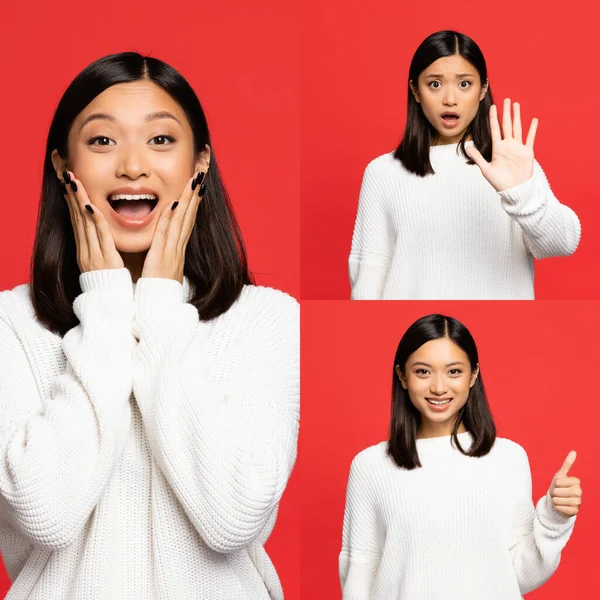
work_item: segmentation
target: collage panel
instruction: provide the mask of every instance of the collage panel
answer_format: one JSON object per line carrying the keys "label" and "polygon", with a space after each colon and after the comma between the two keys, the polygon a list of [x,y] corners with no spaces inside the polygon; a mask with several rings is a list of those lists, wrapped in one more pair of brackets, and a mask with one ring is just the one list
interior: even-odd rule
{"label": "collage panel", "polygon": [[300,440],[298,467],[305,491],[302,521],[302,595],[307,598],[386,600],[393,598],[417,600],[480,598],[488,600],[515,600],[525,593],[539,599],[592,598],[595,592],[593,556],[588,551],[600,530],[594,511],[599,499],[598,473],[600,444],[595,429],[600,413],[589,386],[597,370],[597,340],[600,333],[595,302],[304,302],[302,306],[302,381],[304,434]]}
{"label": "collage panel", "polygon": [[[569,72],[572,81],[587,81],[588,57],[594,54],[595,24],[581,17],[589,12],[589,4],[577,0],[570,11],[547,10],[541,20],[535,3],[508,2],[493,16],[488,5],[459,2],[449,12],[445,3],[409,4],[380,0],[371,5],[330,0],[312,7],[309,43],[303,56],[302,160],[302,298],[316,300],[371,299],[600,299],[600,280],[594,276],[600,251],[600,208],[594,199],[595,140],[600,132],[599,122],[584,116],[593,113],[596,81],[589,82],[594,94],[577,94],[576,105],[551,90],[558,72]],[[564,39],[565,52],[549,51],[549,39]],[[344,27],[337,27],[342,14]]]}

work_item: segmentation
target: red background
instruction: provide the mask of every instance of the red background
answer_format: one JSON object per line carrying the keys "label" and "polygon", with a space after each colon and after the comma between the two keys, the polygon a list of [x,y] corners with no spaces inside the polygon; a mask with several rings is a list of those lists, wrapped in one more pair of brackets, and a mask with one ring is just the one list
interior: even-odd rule
{"label": "red background", "polygon": [[302,46],[301,191],[302,299],[348,299],[350,294],[347,266],[363,171],[370,160],[397,147],[405,124],[408,66],[418,45],[430,34],[441,29],[455,29],[472,37],[484,52],[495,103],[506,97],[521,102],[525,132],[534,116],[540,120],[535,147],[536,157],[545,171],[557,198],[575,210],[582,223],[582,242],[573,257],[547,259],[536,263],[536,298],[541,299],[600,299],[600,278],[587,274],[596,271],[600,250],[600,215],[596,177],[600,120],[596,117],[600,82],[593,72],[597,50],[598,4],[585,0],[568,2],[507,0],[501,4],[460,0],[453,1],[403,2],[396,0],[311,0],[306,39]]}
{"label": "red background", "polygon": [[598,369],[598,341],[600,334],[597,302],[367,302],[302,302],[302,391],[304,435],[300,436],[299,475],[303,491],[302,522],[302,598],[335,600],[341,598],[337,560],[340,552],[347,480],[352,459],[360,450],[387,439],[390,410],[393,359],[401,336],[413,321],[431,312],[441,312],[460,319],[472,333],[479,348],[481,371],[500,437],[512,438],[527,450],[532,471],[534,499],[542,497],[570,450],[575,449],[579,454],[570,475],[580,477],[584,491],[582,508],[572,536],[563,553],[560,566],[550,581],[527,597],[543,600],[582,599],[597,597],[596,560],[593,550],[600,533],[596,511],[600,498],[600,443],[597,432],[600,410],[595,391]]}
{"label": "red background", "polygon": [[[46,135],[58,100],[72,79],[93,60],[113,52],[135,50],[162,59],[180,71],[196,91],[205,110],[223,177],[231,195],[248,248],[250,264],[260,284],[272,286],[299,297],[299,123],[298,28],[295,7],[275,0],[247,3],[240,1],[201,3],[188,1],[172,3],[152,1],[86,3],[70,0],[58,3],[35,3],[11,2],[2,7],[1,53],[4,57],[0,111],[2,115],[2,141],[0,147],[3,187],[2,216],[0,220],[0,289],[7,289],[27,281],[40,189]],[[282,580],[287,600],[299,599],[299,513],[300,491],[293,475],[282,501],[278,523],[267,547]],[[0,571],[0,598],[6,593],[9,583],[4,573]]]}

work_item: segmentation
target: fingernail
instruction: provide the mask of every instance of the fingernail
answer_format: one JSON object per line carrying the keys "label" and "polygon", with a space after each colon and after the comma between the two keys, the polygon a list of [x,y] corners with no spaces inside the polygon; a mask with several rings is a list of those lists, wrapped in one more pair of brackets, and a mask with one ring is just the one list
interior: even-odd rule
{"label": "fingernail", "polygon": [[200,173],[199,172],[198,176],[193,179],[191,186],[192,191],[194,191],[198,184],[197,177],[199,177]]}
{"label": "fingernail", "polygon": [[66,196],[68,192],[67,193],[67,188],[65,183],[63,182],[61,182],[61,186],[62,194]]}
{"label": "fingernail", "polygon": [[75,181],[73,180],[71,180],[70,183],[70,185],[73,191],[76,192],[77,192],[77,188],[78,189]]}
{"label": "fingernail", "polygon": [[64,171],[63,174],[63,178],[66,184],[69,184],[71,181],[70,175],[69,175],[68,171]]}
{"label": "fingernail", "polygon": [[86,210],[91,214],[94,214],[93,208],[88,204],[89,205],[85,205]]}
{"label": "fingernail", "polygon": [[199,172],[196,183],[198,186],[203,182],[205,175],[205,173],[203,172]]}
{"label": "fingernail", "polygon": [[203,183],[200,187],[199,194],[198,194],[200,197],[203,196],[206,190],[206,185],[204,184]]}
{"label": "fingernail", "polygon": [[180,201],[175,201],[172,205],[171,210],[173,210],[178,206],[179,202]]}

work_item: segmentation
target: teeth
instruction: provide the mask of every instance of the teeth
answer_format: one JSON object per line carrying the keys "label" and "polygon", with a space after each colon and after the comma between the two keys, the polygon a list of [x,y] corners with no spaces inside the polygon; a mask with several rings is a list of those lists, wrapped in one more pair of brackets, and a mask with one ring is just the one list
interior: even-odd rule
{"label": "teeth", "polygon": [[429,399],[427,399],[428,402],[434,405],[438,406],[445,405],[451,402],[451,400],[437,401]]}
{"label": "teeth", "polygon": [[157,196],[153,194],[114,194],[110,196],[109,195],[108,199],[113,201],[120,200],[143,200],[141,199],[150,200],[157,200]]}

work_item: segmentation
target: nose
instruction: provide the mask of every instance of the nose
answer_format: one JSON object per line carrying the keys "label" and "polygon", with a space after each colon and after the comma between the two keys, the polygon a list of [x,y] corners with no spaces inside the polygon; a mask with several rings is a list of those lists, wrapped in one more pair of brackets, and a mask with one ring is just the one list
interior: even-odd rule
{"label": "nose", "polygon": [[451,88],[453,87],[449,87],[447,88],[446,88],[443,100],[443,104],[446,106],[454,106],[456,103],[456,98],[455,91]]}
{"label": "nose", "polygon": [[126,177],[133,180],[137,179],[143,175],[147,177],[150,175],[150,168],[145,156],[144,150],[140,149],[135,143],[124,144],[120,153],[118,165],[116,173],[118,177]]}
{"label": "nose", "polygon": [[447,391],[447,387],[444,376],[441,374],[432,377],[431,382],[431,393],[435,395],[441,396]]}

